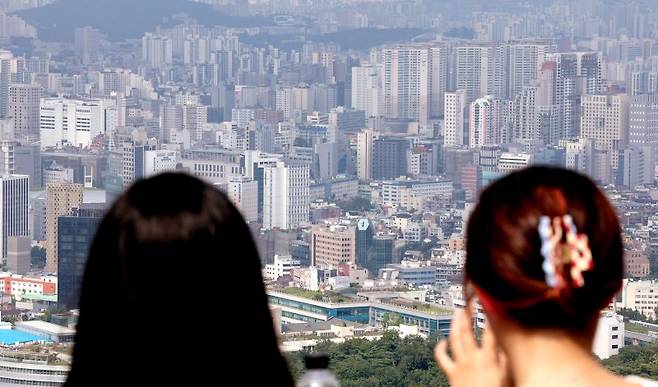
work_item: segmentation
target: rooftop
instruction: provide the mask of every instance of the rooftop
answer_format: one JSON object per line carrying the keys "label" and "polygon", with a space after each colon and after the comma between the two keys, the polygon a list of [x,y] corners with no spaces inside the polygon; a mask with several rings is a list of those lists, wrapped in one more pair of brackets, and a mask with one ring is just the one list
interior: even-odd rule
{"label": "rooftop", "polygon": [[294,296],[305,298],[316,301],[323,301],[331,303],[343,303],[352,301],[351,299],[340,294],[335,292],[327,292],[313,291],[300,288],[292,287],[287,287],[285,288],[277,288],[272,290]]}
{"label": "rooftop", "polygon": [[48,341],[46,338],[32,334],[19,331],[11,329],[12,330],[0,330],[0,345],[7,346],[20,344],[38,341]]}
{"label": "rooftop", "polygon": [[51,323],[40,320],[29,321],[19,322],[16,324],[18,329],[23,328],[40,331],[44,332],[48,334],[61,335],[71,335],[75,334],[75,330],[66,327]]}

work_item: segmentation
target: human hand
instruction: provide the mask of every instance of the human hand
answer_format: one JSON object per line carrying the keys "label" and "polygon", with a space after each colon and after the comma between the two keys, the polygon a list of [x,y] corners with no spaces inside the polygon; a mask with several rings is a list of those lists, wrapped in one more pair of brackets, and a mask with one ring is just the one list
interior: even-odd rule
{"label": "human hand", "polygon": [[[506,357],[498,348],[495,337],[489,326],[485,327],[480,346],[473,335],[472,320],[467,310],[456,310],[453,318],[449,341],[441,340],[435,348],[435,358],[438,364],[446,374],[452,387],[477,387],[481,386],[494,387],[506,387],[511,386]],[[447,354],[448,342],[452,353],[452,358]]]}

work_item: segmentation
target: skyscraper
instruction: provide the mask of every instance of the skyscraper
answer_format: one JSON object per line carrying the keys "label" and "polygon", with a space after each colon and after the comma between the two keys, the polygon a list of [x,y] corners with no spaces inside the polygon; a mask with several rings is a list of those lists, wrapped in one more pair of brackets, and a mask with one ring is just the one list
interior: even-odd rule
{"label": "skyscraper", "polygon": [[624,94],[619,94],[615,95],[586,95],[582,97],[581,136],[592,140],[594,149],[600,151],[605,151],[611,156],[611,165],[613,170],[617,170],[618,154],[620,150],[625,148],[628,143],[629,134],[628,130],[629,122],[629,114],[628,116],[629,103],[628,96]]}
{"label": "skyscraper", "polygon": [[550,45],[541,43],[512,43],[506,47],[508,56],[506,73],[508,73],[506,77],[508,81],[507,90],[505,97],[513,100],[522,90],[524,87],[529,85],[538,78],[538,74],[545,59],[546,54],[553,49]]}
{"label": "skyscraper", "polygon": [[456,89],[466,91],[466,101],[469,103],[485,95],[493,95],[501,98],[505,93],[505,53],[502,47],[494,44],[481,44],[479,45],[469,45],[457,47],[455,53]]}
{"label": "skyscraper", "polygon": [[34,84],[13,84],[9,86],[8,117],[13,119],[16,139],[22,139],[27,137],[34,140],[39,140],[40,101],[43,96],[43,89],[40,85]]}
{"label": "skyscraper", "polygon": [[156,69],[162,70],[173,63],[173,50],[172,41],[169,37],[157,35],[150,33],[146,33],[142,39],[142,61]]}
{"label": "skyscraper", "polygon": [[394,179],[407,174],[407,152],[410,147],[410,143],[408,139],[404,138],[388,137],[384,137],[373,141],[372,176],[374,180]]}
{"label": "skyscraper", "polygon": [[482,145],[491,144],[500,144],[500,136],[502,119],[501,114],[501,101],[491,96],[486,96],[471,103],[469,115],[469,147],[474,148]]}
{"label": "skyscraper", "polygon": [[419,45],[405,45],[392,48],[383,49],[382,56],[384,76],[383,97],[384,115],[389,118],[407,119],[417,121],[422,125],[427,125],[430,117],[437,117],[443,113],[443,98],[447,85],[447,49],[441,46]]}
{"label": "skyscraper", "polygon": [[55,183],[46,187],[46,265],[45,270],[48,272],[56,272],[58,268],[58,217],[71,214],[72,209],[81,207],[83,197],[83,185],[71,183]]}
{"label": "skyscraper", "polygon": [[383,112],[382,102],[383,90],[383,65],[364,64],[352,68],[352,88],[351,107],[357,110],[362,110],[366,112],[366,117],[375,117],[380,116]]}
{"label": "skyscraper", "polygon": [[360,180],[367,181],[372,179],[373,167],[373,143],[375,132],[371,130],[367,129],[360,132],[357,136],[357,175]]}
{"label": "skyscraper", "polygon": [[2,233],[0,236],[0,249],[1,257],[3,261],[7,258],[8,244],[8,238],[12,236],[29,236],[29,221],[28,217],[29,201],[29,177],[24,175],[0,175],[0,230]]}
{"label": "skyscraper", "polygon": [[513,138],[514,142],[527,143],[539,142],[543,143],[544,139],[540,131],[537,101],[538,87],[529,85],[523,87],[516,96],[514,102]]}
{"label": "skyscraper", "polygon": [[80,289],[89,251],[95,234],[104,214],[104,209],[90,206],[84,206],[81,208],[75,209],[68,215],[59,217],[57,224],[58,265],[57,269],[58,277],[58,304],[68,309],[77,309],[80,293]]}
{"label": "skyscraper", "polygon": [[368,260],[368,254],[372,246],[373,234],[373,225],[369,219],[364,218],[357,221],[355,232],[356,237],[355,240],[355,252],[357,265],[361,267],[366,267]]}
{"label": "skyscraper", "polygon": [[184,115],[183,112],[183,107],[184,106],[166,103],[160,106],[160,129],[161,141],[170,143],[175,141],[179,132],[183,130]]}
{"label": "skyscraper", "polygon": [[559,118],[555,137],[563,138],[568,137],[577,137],[580,133],[580,103],[582,95],[591,94],[598,94],[602,91],[601,52],[570,52],[568,53],[551,53],[546,55],[547,61],[555,63],[553,94],[553,103],[557,105]]}
{"label": "skyscraper", "polygon": [[631,97],[630,101],[629,118],[629,146],[649,146],[653,152],[654,159],[658,158],[658,94],[649,94],[645,95],[639,95]]}
{"label": "skyscraper", "polygon": [[284,230],[298,228],[301,224],[309,222],[309,208],[310,204],[309,193],[310,178],[308,165],[300,162],[279,162],[272,166],[264,167],[263,200],[263,228],[268,230],[277,228]]}
{"label": "skyscraper", "polygon": [[454,92],[446,92],[445,97],[444,132],[443,134],[444,146],[460,146],[464,144],[465,124],[466,126],[468,106],[466,102],[466,92],[463,90],[459,90]]}

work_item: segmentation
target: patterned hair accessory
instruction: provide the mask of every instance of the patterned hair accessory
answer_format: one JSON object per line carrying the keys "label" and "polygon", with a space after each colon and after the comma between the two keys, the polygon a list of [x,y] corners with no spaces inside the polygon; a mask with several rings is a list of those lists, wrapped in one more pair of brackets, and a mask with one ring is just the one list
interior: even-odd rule
{"label": "patterned hair accessory", "polygon": [[568,285],[565,279],[565,266],[568,268],[573,287],[579,288],[583,286],[585,282],[582,273],[593,268],[592,256],[588,241],[587,235],[577,233],[577,229],[570,214],[552,218],[542,216],[539,222],[538,231],[542,241],[541,254],[544,259],[542,265],[547,285],[557,290]]}

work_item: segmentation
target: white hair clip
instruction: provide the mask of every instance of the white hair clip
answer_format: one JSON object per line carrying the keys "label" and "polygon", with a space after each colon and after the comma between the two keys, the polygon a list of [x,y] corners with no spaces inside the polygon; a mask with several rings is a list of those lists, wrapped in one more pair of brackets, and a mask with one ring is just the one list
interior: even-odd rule
{"label": "white hair clip", "polygon": [[570,214],[552,218],[545,216],[541,216],[539,221],[538,230],[542,242],[541,251],[543,258],[542,268],[545,274],[545,281],[550,288],[560,288],[567,285],[564,274],[566,265],[569,271],[572,286],[578,288],[584,286],[585,281],[582,272],[593,269],[593,263],[591,251],[586,234],[578,234],[577,229]]}

